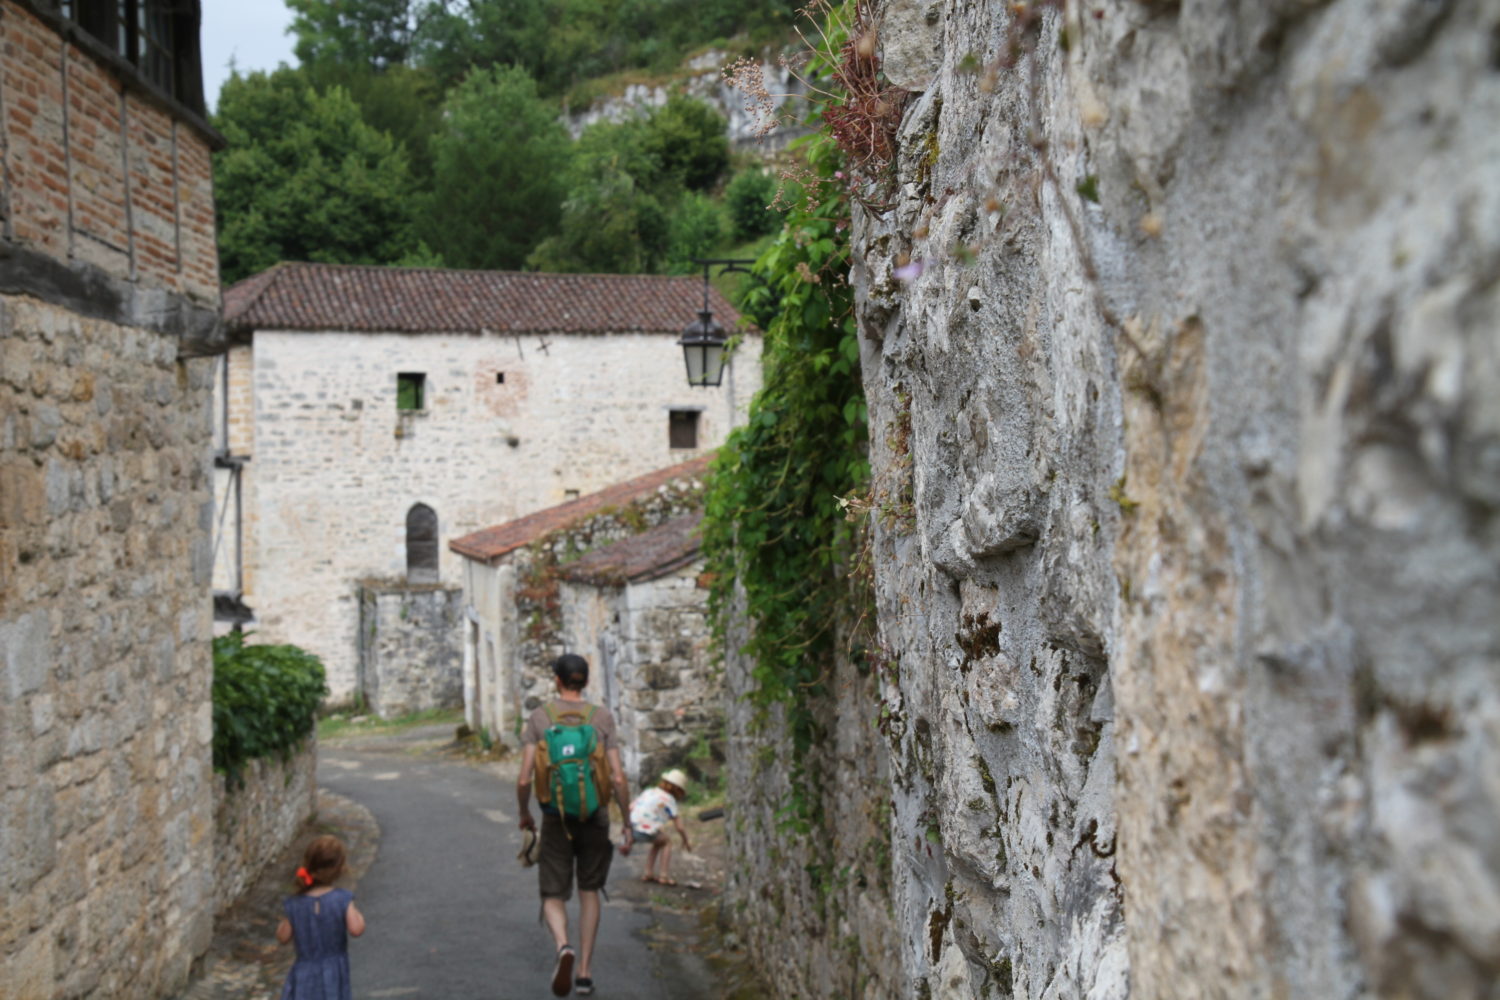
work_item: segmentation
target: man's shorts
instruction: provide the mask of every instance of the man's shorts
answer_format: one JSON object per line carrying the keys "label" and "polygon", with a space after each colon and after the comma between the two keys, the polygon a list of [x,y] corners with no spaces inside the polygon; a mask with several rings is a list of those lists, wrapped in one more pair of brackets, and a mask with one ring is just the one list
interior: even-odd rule
{"label": "man's shorts", "polygon": [[539,879],[540,895],[544,898],[571,899],[575,872],[579,891],[598,891],[605,885],[613,854],[607,809],[600,808],[587,820],[564,819],[551,813],[543,812],[540,838]]}

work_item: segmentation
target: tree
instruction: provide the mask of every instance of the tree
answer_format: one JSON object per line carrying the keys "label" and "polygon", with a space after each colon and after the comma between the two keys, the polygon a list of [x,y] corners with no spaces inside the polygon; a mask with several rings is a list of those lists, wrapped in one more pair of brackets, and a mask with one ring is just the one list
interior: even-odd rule
{"label": "tree", "polygon": [[435,5],[421,0],[284,0],[295,15],[290,30],[297,38],[295,53],[303,65],[311,65],[331,61],[354,67],[380,69],[405,62],[411,53],[416,35],[423,20],[435,10]]}
{"label": "tree", "polygon": [[557,224],[564,192],[564,178],[569,158],[569,138],[552,107],[538,96],[534,81],[519,67],[495,67],[471,72],[446,100],[441,128],[433,137],[433,190],[420,200],[419,231],[450,266],[477,268],[519,268],[538,241]]}
{"label": "tree", "polygon": [[563,206],[562,220],[556,233],[542,242],[528,260],[529,266],[546,271],[593,273],[653,273],[667,250],[668,219],[658,200],[640,187],[635,178],[623,170],[610,169],[590,183],[576,190]]}
{"label": "tree", "polygon": [[429,186],[432,172],[430,141],[440,122],[443,94],[434,75],[428,70],[408,65],[394,65],[382,70],[330,61],[324,61],[303,68],[307,78],[320,92],[339,86],[347,91],[359,108],[362,118],[377,131],[387,132],[405,152],[414,188],[421,189]]}
{"label": "tree", "polygon": [[729,152],[725,120],[704,103],[684,96],[675,96],[650,116],[643,141],[645,151],[656,159],[664,180],[682,185],[691,190],[703,190],[713,186],[728,165]]}
{"label": "tree", "polygon": [[214,161],[221,271],[226,281],[235,281],[285,260],[378,264],[399,263],[423,252],[411,229],[411,193],[406,158],[391,138],[366,124],[349,94],[337,86],[320,95],[299,71],[283,68],[271,73],[234,74],[223,86],[214,123],[230,144]]}
{"label": "tree", "polygon": [[701,193],[689,192],[680,199],[671,213],[668,229],[668,249],[666,265],[670,273],[691,274],[698,269],[693,260],[710,256],[715,248],[722,244],[726,231],[723,208],[720,203]]}
{"label": "tree", "polygon": [[646,121],[633,119],[622,122],[599,122],[586,129],[575,144],[567,182],[568,195],[557,231],[540,244],[528,261],[529,266],[548,271],[603,273],[652,273],[667,252],[669,221],[658,191],[661,178],[660,160],[646,149]]}
{"label": "tree", "polygon": [[548,0],[467,0],[462,13],[446,9],[432,12],[425,21],[418,43],[417,61],[432,72],[445,87],[455,85],[473,68],[485,69],[499,65],[520,66],[530,74],[544,93],[545,55],[549,30]]}

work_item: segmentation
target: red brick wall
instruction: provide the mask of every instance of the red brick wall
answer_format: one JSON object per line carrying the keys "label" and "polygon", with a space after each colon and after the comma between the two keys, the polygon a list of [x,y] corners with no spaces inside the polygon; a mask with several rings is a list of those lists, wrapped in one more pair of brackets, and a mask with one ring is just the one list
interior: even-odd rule
{"label": "red brick wall", "polygon": [[209,144],[201,132],[170,114],[162,105],[124,87],[115,72],[64,39],[33,14],[9,0],[0,0],[0,227],[6,239],[64,260],[88,262],[116,277],[165,288],[204,302],[217,303],[219,291]]}

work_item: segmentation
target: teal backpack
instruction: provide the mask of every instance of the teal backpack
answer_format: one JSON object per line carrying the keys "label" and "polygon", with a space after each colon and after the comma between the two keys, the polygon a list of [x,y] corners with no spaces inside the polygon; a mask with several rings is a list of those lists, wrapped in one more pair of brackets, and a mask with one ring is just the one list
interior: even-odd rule
{"label": "teal backpack", "polygon": [[601,742],[591,721],[596,711],[595,705],[580,705],[579,709],[556,713],[554,704],[548,704],[544,710],[553,724],[546,729],[537,757],[537,794],[540,804],[552,806],[565,817],[585,819],[609,802],[610,785],[607,762]]}

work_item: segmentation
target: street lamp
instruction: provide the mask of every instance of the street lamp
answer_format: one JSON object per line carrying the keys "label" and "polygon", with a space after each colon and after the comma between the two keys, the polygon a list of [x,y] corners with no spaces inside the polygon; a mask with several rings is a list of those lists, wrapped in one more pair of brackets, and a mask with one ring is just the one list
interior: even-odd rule
{"label": "street lamp", "polygon": [[718,267],[721,274],[733,271],[748,273],[752,259],[695,259],[695,263],[703,264],[703,307],[698,314],[698,320],[688,325],[677,343],[683,348],[689,386],[718,387],[721,383],[725,360],[725,347],[728,337],[723,327],[715,320],[709,305],[710,279],[710,267]]}

